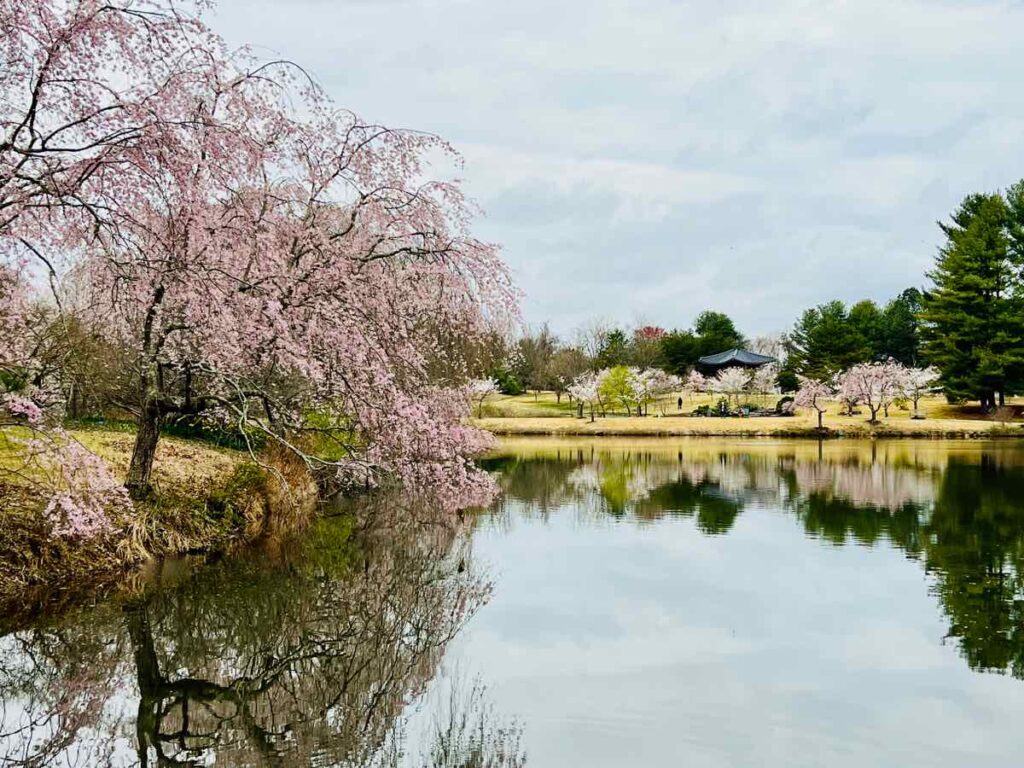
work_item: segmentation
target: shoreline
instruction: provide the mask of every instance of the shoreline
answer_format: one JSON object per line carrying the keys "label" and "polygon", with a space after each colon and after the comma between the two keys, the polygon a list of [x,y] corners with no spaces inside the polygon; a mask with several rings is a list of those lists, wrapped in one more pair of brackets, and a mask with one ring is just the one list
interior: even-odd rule
{"label": "shoreline", "polygon": [[798,417],[731,418],[699,417],[610,417],[591,422],[586,419],[547,417],[498,417],[473,420],[476,426],[498,436],[571,437],[721,437],[831,440],[836,439],[893,439],[960,440],[1024,439],[1024,424],[991,422],[979,420],[958,420],[938,419],[917,421],[901,419],[872,426],[861,420],[851,419],[820,430],[814,425],[805,423]]}
{"label": "shoreline", "polygon": [[[193,556],[214,557],[251,545],[264,538],[303,529],[316,515],[316,489],[311,479],[286,492],[271,475],[238,451],[216,447],[201,441],[162,436],[154,468],[155,491],[151,498],[136,502],[124,519],[118,520],[114,539],[104,538],[79,543],[51,537],[41,521],[40,501],[12,486],[0,486],[0,564],[4,573],[0,581],[0,628],[66,609],[83,600],[137,586],[142,574],[163,560]],[[125,473],[134,437],[130,432],[105,429],[72,429],[72,436],[103,459],[118,477]],[[281,465],[277,469],[295,475],[293,468]]]}

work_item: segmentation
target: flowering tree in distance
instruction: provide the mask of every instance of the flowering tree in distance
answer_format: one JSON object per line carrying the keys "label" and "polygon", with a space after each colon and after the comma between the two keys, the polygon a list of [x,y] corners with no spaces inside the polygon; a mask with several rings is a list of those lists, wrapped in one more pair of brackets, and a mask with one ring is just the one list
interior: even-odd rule
{"label": "flowering tree in distance", "polygon": [[819,430],[823,428],[823,416],[827,408],[826,402],[836,394],[833,388],[822,382],[807,377],[799,376],[800,386],[794,398],[794,405],[802,408],[813,409],[817,414],[817,426]]}
{"label": "flowering tree in distance", "polygon": [[634,390],[635,398],[640,410],[646,415],[648,405],[658,397],[672,392],[681,388],[682,382],[680,378],[659,369],[650,368],[646,369],[630,368],[630,381]]}
{"label": "flowering tree in distance", "polygon": [[684,389],[689,392],[696,393],[705,391],[708,385],[707,380],[703,374],[696,370],[691,370],[684,381]]}
{"label": "flowering tree in distance", "polygon": [[484,403],[487,397],[496,394],[500,391],[499,386],[497,381],[493,379],[476,379],[469,382],[468,390],[472,399],[477,405],[477,416],[482,418],[482,411]]}
{"label": "flowering tree in distance", "polygon": [[769,363],[756,368],[750,378],[750,387],[753,392],[763,395],[777,394],[779,390],[777,381],[779,372],[778,364],[774,363]]}
{"label": "flowering tree in distance", "polygon": [[747,390],[751,379],[750,372],[740,367],[729,367],[719,371],[709,384],[716,393],[724,394],[728,400],[735,395],[738,404],[740,395]]}
{"label": "flowering tree in distance", "polygon": [[708,386],[708,380],[698,371],[694,369],[689,372],[682,385],[682,389],[685,394],[693,395],[707,390]]}
{"label": "flowering tree in distance", "polygon": [[579,374],[567,388],[567,392],[579,403],[579,414],[581,418],[583,406],[588,406],[591,423],[595,420],[595,406],[600,403],[601,374],[594,372]]}
{"label": "flowering tree in distance", "polygon": [[869,423],[877,423],[879,411],[885,409],[901,393],[901,369],[896,363],[867,363],[855,365],[841,374],[839,380],[839,391],[844,400],[864,403],[870,411]]}
{"label": "flowering tree in distance", "polygon": [[904,369],[901,381],[901,389],[904,396],[913,402],[913,418],[923,418],[919,412],[919,400],[928,393],[934,391],[940,378],[938,370],[933,367],[928,367],[921,369]]}

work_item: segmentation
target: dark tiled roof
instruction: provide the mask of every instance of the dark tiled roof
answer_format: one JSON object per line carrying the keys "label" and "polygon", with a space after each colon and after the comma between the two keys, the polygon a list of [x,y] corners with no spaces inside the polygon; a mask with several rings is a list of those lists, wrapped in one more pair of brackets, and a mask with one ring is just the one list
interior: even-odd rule
{"label": "dark tiled roof", "polygon": [[760,366],[774,361],[774,358],[745,350],[735,348],[723,352],[699,358],[698,363],[705,366],[713,367],[729,365]]}

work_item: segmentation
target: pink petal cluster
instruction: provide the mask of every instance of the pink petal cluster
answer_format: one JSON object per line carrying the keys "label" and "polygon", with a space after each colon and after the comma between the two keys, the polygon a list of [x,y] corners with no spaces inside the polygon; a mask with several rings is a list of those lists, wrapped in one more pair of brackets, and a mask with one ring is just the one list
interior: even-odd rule
{"label": "pink petal cluster", "polygon": [[886,362],[865,363],[853,366],[840,375],[838,383],[839,394],[848,403],[862,403],[869,408],[872,421],[876,420],[879,411],[886,408],[898,397],[902,395],[905,369],[899,364],[891,360]]}
{"label": "pink petal cluster", "polygon": [[58,428],[50,430],[34,429],[32,436],[24,439],[11,438],[21,443],[24,464],[19,468],[23,479],[32,483],[35,489],[47,502],[43,514],[54,536],[75,539],[91,538],[110,532],[115,526],[115,521],[131,509],[131,503],[122,484],[109,470],[104,461]]}
{"label": "pink petal cluster", "polygon": [[[295,450],[312,413],[346,435],[349,458],[337,463],[339,472],[372,481],[390,475],[412,486],[438,488],[450,506],[494,492],[490,477],[474,468],[468,457],[487,446],[486,436],[467,425],[466,369],[450,341],[479,337],[517,312],[518,295],[494,245],[476,240],[468,230],[474,212],[456,181],[433,178],[431,164],[460,162],[451,147],[435,136],[377,126],[333,106],[295,67],[263,64],[233,52],[199,20],[200,5],[141,0],[126,5],[88,0],[31,0],[0,7],[0,233],[5,261],[37,256],[49,270],[60,253],[94,325],[130,356],[124,363],[140,373],[139,412],[199,412],[272,436]],[[92,506],[58,500],[51,509],[73,530],[88,530]],[[84,459],[69,453],[65,484],[92,490],[103,485],[78,482]],[[171,384],[187,374],[201,395],[187,401]]]}
{"label": "pink petal cluster", "polygon": [[10,393],[3,396],[2,404],[5,410],[11,415],[15,417],[22,417],[29,425],[38,425],[42,421],[43,415],[43,411],[31,398],[16,394]]}
{"label": "pink petal cluster", "polygon": [[51,525],[54,536],[70,538],[90,538],[109,532],[116,517],[130,509],[131,504],[123,485],[112,474],[101,459],[73,439],[67,439],[44,456],[44,460],[55,471],[57,479],[56,486],[44,513]]}

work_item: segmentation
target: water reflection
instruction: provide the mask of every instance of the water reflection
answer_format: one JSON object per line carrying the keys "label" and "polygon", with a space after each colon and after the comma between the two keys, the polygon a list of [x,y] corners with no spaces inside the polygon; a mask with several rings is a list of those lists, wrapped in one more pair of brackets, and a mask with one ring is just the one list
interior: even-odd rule
{"label": "water reflection", "polygon": [[559,509],[577,515],[582,525],[600,524],[601,518],[647,525],[666,516],[692,517],[698,529],[709,536],[729,533],[744,510],[759,506],[789,513],[808,535],[836,545],[890,543],[923,565],[948,623],[947,641],[955,642],[972,670],[1007,673],[1024,680],[1024,451],[1012,444],[942,446],[914,443],[865,444],[843,443],[736,444],[695,441],[676,446],[665,441],[628,443],[600,442],[570,446],[557,442],[509,441],[506,454],[493,460],[500,469],[505,493],[498,515],[550,515]]}
{"label": "water reflection", "polygon": [[[404,522],[431,517],[387,499],[361,500],[299,541],[210,564],[169,563],[132,599],[112,600],[0,636],[0,765],[120,765],[521,767],[527,738],[534,765],[749,765],[978,764],[1021,751],[1020,734],[1006,724],[1023,703],[1024,690],[1013,680],[972,674],[968,669],[1024,677],[1024,504],[1024,449],[1012,444],[862,443],[549,440],[511,443],[489,462],[505,491],[491,514],[468,516],[456,526]],[[463,660],[495,687],[446,683]],[[481,559],[498,573],[493,602]],[[523,729],[499,715],[524,717]],[[976,741],[960,747],[971,727]]]}
{"label": "water reflection", "polygon": [[[85,611],[52,624],[12,633],[0,639],[0,686],[3,709],[0,725],[0,763],[25,766],[122,764],[167,765],[279,766],[304,764],[355,766],[403,764],[404,714],[437,673],[446,646],[489,595],[490,585],[473,567],[466,533],[444,526],[354,531],[349,517],[323,523],[304,544],[255,554],[191,572],[158,574],[167,583],[154,585],[138,598]],[[453,700],[446,727],[436,726],[434,744],[422,747],[421,762],[433,765],[519,765],[517,730],[496,724],[477,687],[462,700]]]}

